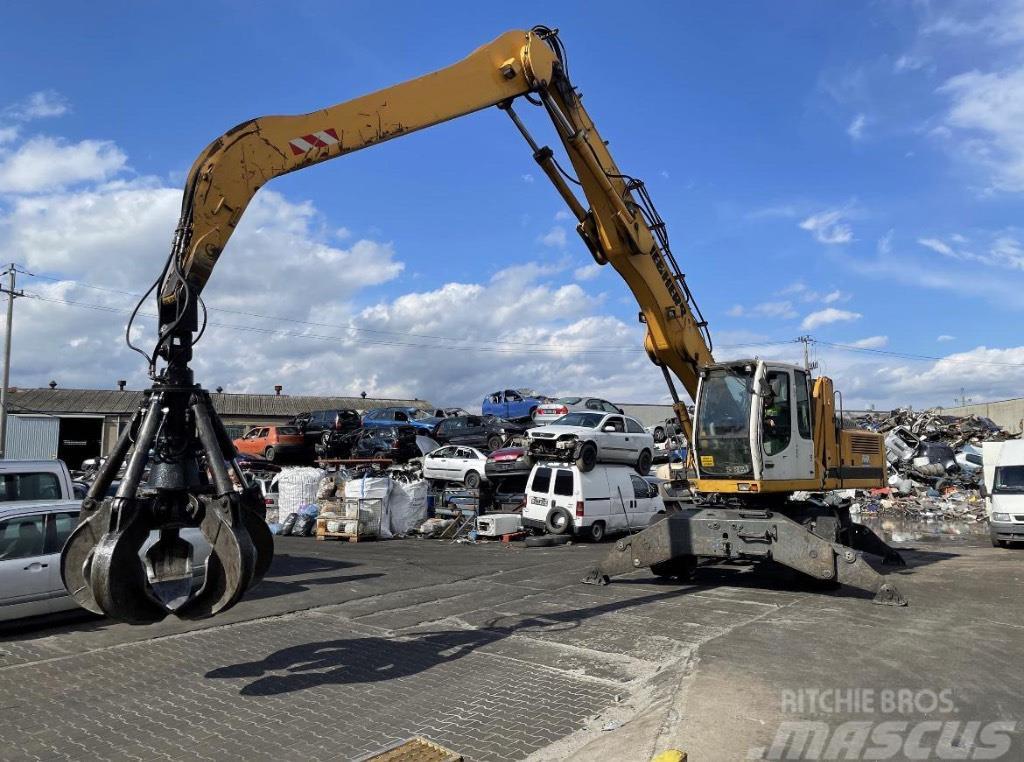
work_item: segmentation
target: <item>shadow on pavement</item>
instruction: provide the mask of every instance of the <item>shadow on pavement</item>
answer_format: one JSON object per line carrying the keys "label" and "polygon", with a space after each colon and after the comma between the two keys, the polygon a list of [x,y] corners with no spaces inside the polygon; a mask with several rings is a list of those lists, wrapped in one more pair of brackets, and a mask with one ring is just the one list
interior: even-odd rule
{"label": "shadow on pavement", "polygon": [[[584,621],[593,617],[680,596],[694,589],[689,588],[552,614],[499,617],[479,629],[426,632],[404,637],[360,637],[311,642],[278,650],[260,661],[241,663],[212,670],[204,676],[213,679],[257,677],[239,691],[242,696],[270,696],[332,684],[354,684],[379,682],[418,674],[437,666],[455,661],[482,647],[520,633],[538,629],[545,631],[577,628]],[[499,621],[507,618],[519,620],[509,625],[498,625]]]}
{"label": "shadow on pavement", "polygon": [[360,565],[359,563],[312,556],[304,556],[278,552],[276,551],[270,568],[266,577],[271,578],[328,572]]}
{"label": "shadow on pavement", "polygon": [[257,585],[247,592],[243,600],[259,600],[284,595],[305,592],[315,587],[343,584],[382,577],[384,573],[369,573],[365,574],[344,575],[287,581],[265,578]]}

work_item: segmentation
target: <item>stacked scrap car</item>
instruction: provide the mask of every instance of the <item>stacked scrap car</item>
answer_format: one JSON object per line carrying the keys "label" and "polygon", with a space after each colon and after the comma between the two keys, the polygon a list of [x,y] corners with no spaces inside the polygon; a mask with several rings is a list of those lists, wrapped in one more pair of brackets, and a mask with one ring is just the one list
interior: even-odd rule
{"label": "stacked scrap car", "polygon": [[622,409],[605,400],[593,397],[568,396],[559,398],[550,402],[545,402],[538,407],[533,419],[537,424],[544,425],[552,423],[568,413],[573,412],[588,411],[623,414]]}
{"label": "stacked scrap car", "polygon": [[633,465],[639,474],[647,475],[653,462],[654,441],[637,420],[624,415],[595,412],[575,412],[564,416],[550,425],[529,430],[527,434],[527,451],[536,460],[552,460],[562,462],[573,462],[584,472],[592,471],[599,462]]}

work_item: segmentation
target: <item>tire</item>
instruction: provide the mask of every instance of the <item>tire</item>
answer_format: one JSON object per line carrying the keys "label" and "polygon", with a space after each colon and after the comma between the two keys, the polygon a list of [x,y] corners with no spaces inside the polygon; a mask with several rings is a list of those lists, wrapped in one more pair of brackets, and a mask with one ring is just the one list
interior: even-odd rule
{"label": "tire", "polygon": [[599,543],[603,541],[606,535],[606,531],[604,522],[598,521],[580,531],[580,536],[590,542],[595,543]]}
{"label": "tire", "polygon": [[529,536],[525,538],[525,543],[526,547],[549,547],[554,546],[553,537],[549,535],[541,535],[539,536]]}
{"label": "tire", "polygon": [[545,520],[545,527],[550,535],[569,535],[573,530],[573,518],[569,511],[561,507],[557,507],[550,510]]}
{"label": "tire", "polygon": [[464,478],[464,484],[467,489],[478,489],[480,486],[481,478],[478,472],[472,470],[467,472]]}
{"label": "tire", "polygon": [[683,581],[687,581],[691,579],[697,567],[698,560],[696,556],[686,555],[682,555],[665,561],[653,564],[649,567],[656,576],[664,578],[675,578]]}
{"label": "tire", "polygon": [[534,407],[530,409],[529,416],[528,416],[530,420],[535,422],[538,410],[538,407]]}
{"label": "tire", "polygon": [[665,430],[661,427],[656,427],[653,433],[653,437],[655,442],[660,443],[665,441],[666,437]]}
{"label": "tire", "polygon": [[597,446],[592,442],[586,442],[581,445],[578,456],[575,461],[576,466],[583,472],[589,472],[593,470],[597,463]]}
{"label": "tire", "polygon": [[641,452],[635,465],[635,469],[640,476],[646,476],[650,471],[653,461],[653,456],[650,450],[644,449]]}
{"label": "tire", "polygon": [[494,435],[487,439],[487,446],[489,450],[493,451],[499,449],[503,443],[503,438],[497,435]]}
{"label": "tire", "polygon": [[277,456],[276,449],[272,446],[268,446],[264,452],[264,456],[268,462],[273,462],[276,460]]}

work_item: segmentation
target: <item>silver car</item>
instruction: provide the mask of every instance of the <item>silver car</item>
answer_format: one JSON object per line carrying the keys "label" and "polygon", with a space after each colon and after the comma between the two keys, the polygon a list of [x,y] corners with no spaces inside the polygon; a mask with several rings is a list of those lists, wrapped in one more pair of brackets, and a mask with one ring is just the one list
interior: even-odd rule
{"label": "silver car", "polygon": [[[75,609],[79,606],[64,587],[60,571],[61,548],[78,523],[79,507],[76,502],[67,502],[0,507],[0,621],[5,621]],[[193,545],[195,584],[201,584],[210,547],[199,530],[189,528],[181,531],[181,537]],[[139,553],[144,554],[160,535],[153,531]]]}
{"label": "silver car", "polygon": [[568,396],[543,404],[538,407],[534,421],[540,425],[547,425],[571,412],[589,411],[621,414],[623,412],[620,408],[609,402],[600,398]]}

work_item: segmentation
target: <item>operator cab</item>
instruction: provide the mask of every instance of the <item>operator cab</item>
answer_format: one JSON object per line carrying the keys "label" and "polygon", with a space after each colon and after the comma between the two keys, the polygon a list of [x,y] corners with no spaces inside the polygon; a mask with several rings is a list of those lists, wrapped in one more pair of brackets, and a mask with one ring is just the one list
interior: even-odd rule
{"label": "operator cab", "polygon": [[[815,479],[815,454],[811,399],[812,383],[808,373],[802,367],[753,359],[713,365],[701,370],[698,388],[694,432],[695,463],[699,479],[718,482],[714,489],[729,492],[759,492],[761,487],[757,482],[772,482],[771,491],[806,489],[809,485],[795,485],[790,483]],[[732,488],[721,482],[733,482],[736,487]]]}

